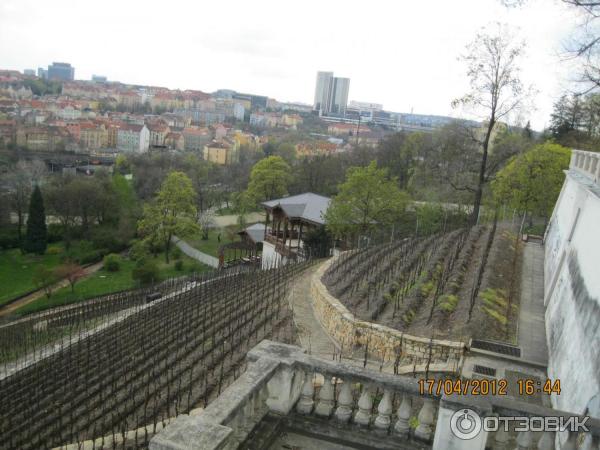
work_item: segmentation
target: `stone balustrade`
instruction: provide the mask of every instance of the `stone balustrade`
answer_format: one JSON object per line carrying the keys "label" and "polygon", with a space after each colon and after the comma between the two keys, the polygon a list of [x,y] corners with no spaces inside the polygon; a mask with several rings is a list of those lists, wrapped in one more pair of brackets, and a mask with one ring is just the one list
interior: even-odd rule
{"label": "stone balustrade", "polygon": [[570,170],[574,170],[579,172],[592,179],[596,183],[600,183],[600,153],[578,150],[573,149],[571,155]]}
{"label": "stone balustrade", "polygon": [[269,341],[263,341],[248,353],[248,370],[198,416],[181,415],[151,440],[150,450],[209,450],[238,448],[268,413],[283,417],[318,421],[333,430],[328,436],[343,436],[347,440],[376,448],[400,448],[445,450],[460,449],[470,450],[499,449],[522,450],[534,447],[541,450],[576,449],[599,450],[600,420],[590,419],[587,424],[591,431],[583,436],[534,432],[519,433],[499,431],[489,435],[483,430],[471,440],[459,439],[451,430],[451,418],[457,410],[470,409],[483,417],[496,416],[569,416],[573,415],[504,397],[485,397],[420,395],[418,378],[376,372],[353,365],[320,359],[306,354],[301,348]]}

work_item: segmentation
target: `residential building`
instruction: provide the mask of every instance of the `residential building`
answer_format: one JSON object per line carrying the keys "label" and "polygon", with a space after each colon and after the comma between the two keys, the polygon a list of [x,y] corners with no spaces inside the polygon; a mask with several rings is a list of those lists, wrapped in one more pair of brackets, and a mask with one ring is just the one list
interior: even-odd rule
{"label": "residential building", "polygon": [[328,133],[332,134],[336,136],[355,136],[358,134],[363,135],[371,132],[372,131],[368,126],[349,123],[333,123],[328,126]]}
{"label": "residential building", "polygon": [[35,70],[33,69],[24,69],[23,74],[26,76],[35,76],[36,74]]}
{"label": "residential building", "polygon": [[16,136],[15,137],[16,129],[16,120],[0,120],[0,143],[3,143],[5,145],[15,142]]}
{"label": "residential building", "polygon": [[238,161],[238,154],[239,146],[236,141],[226,138],[219,140],[215,140],[209,143],[204,146],[203,156],[204,160],[221,165],[228,165]]}
{"label": "residential building", "polygon": [[125,124],[118,129],[117,138],[117,149],[124,152],[139,153],[145,152],[149,149],[150,135],[148,128],[144,125],[132,124]]}
{"label": "residential building", "polygon": [[47,76],[49,80],[53,80],[70,81],[74,80],[74,68],[69,63],[53,62],[53,64],[48,67]]}
{"label": "residential building", "polygon": [[72,120],[70,121],[76,120],[81,118],[82,114],[81,110],[71,105],[67,105],[57,111],[57,115],[61,118],[65,120]]}
{"label": "residential building", "polygon": [[48,127],[42,126],[43,127],[33,126],[21,126],[17,128],[16,135],[16,143],[18,147],[25,148],[29,150],[38,150],[43,151],[48,149],[49,145],[49,134]]}
{"label": "residential building", "polygon": [[204,146],[212,140],[212,134],[208,128],[188,127],[184,128],[182,134],[183,134],[185,149],[187,151],[204,151]]}
{"label": "residential building", "polygon": [[333,72],[318,72],[317,76],[313,109],[318,112],[322,116],[332,115],[344,117],[347,107],[350,79],[348,78],[333,77]]}
{"label": "residential building", "polygon": [[166,135],[164,143],[165,146],[170,149],[180,150],[180,151],[184,150],[185,146],[185,142],[183,134],[178,132],[171,132]]}
{"label": "residential building", "polygon": [[41,67],[37,69],[37,76],[42,79],[47,79],[48,77],[48,73],[47,69],[41,68]]}
{"label": "residential building", "polygon": [[331,95],[331,90],[333,78],[333,72],[327,72],[319,71],[317,75],[314,102],[314,110],[319,112],[319,115],[326,115],[329,111],[329,107]]}
{"label": "residential building", "polygon": [[165,139],[167,135],[171,131],[169,127],[163,123],[155,123],[147,125],[150,133],[150,146],[165,146]]}
{"label": "residential building", "polygon": [[119,124],[109,123],[106,128],[107,128],[107,147],[110,148],[116,148],[118,139],[117,140],[119,127],[121,126]]}
{"label": "residential building", "polygon": [[329,114],[333,115],[337,115],[343,117],[346,112],[348,98],[350,79],[348,78],[344,78],[334,77],[333,82],[333,87],[331,95],[331,102],[329,110]]}
{"label": "residential building", "polygon": [[66,145],[70,142],[68,132],[65,127],[49,126],[22,126],[17,129],[16,136],[16,142],[18,146],[29,150],[40,151],[60,151],[65,150]]}
{"label": "residential building", "polygon": [[283,114],[281,117],[281,123],[284,127],[296,130],[298,126],[299,125],[303,123],[303,120],[301,116],[297,114]]}
{"label": "residential building", "polygon": [[104,124],[82,123],[80,126],[80,145],[85,148],[93,150],[108,147],[108,132]]}
{"label": "residential building", "polygon": [[298,158],[305,157],[312,157],[322,155],[330,155],[338,151],[338,145],[327,141],[317,141],[315,142],[303,142],[296,144],[295,148],[296,150],[296,155]]}

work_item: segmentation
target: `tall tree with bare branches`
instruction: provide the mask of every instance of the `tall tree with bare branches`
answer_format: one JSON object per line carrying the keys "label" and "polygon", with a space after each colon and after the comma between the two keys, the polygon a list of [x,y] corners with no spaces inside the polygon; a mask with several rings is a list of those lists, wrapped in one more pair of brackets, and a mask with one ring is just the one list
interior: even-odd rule
{"label": "tall tree with bare branches", "polygon": [[472,218],[472,224],[477,221],[482,201],[484,187],[489,181],[489,176],[487,172],[488,158],[492,136],[496,126],[501,121],[506,121],[510,115],[521,107],[526,99],[531,95],[532,89],[524,86],[520,76],[520,68],[519,64],[524,52],[524,43],[516,41],[508,29],[498,23],[493,29],[481,31],[467,47],[467,53],[460,58],[467,64],[467,74],[470,84],[470,91],[462,97],[453,101],[453,107],[463,106],[481,117],[484,121],[485,127],[482,138],[478,139],[481,151],[477,181],[474,190],[474,196]]}

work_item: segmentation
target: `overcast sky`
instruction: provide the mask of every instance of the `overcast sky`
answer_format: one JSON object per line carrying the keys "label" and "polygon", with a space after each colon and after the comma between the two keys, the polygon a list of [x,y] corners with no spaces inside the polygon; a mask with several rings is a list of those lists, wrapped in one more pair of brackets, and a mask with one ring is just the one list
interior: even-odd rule
{"label": "overcast sky", "polygon": [[324,69],[351,79],[349,99],[382,103],[387,110],[427,114],[456,115],[449,103],[468,89],[464,64],[456,59],[482,26],[498,20],[514,26],[528,43],[528,55],[523,66],[525,79],[535,84],[539,92],[535,100],[536,110],[527,117],[536,130],[547,125],[552,105],[570,78],[569,63],[562,62],[561,51],[576,22],[573,12],[556,0],[529,0],[523,7],[507,9],[498,0],[380,1],[304,0],[300,2],[249,0],[183,1],[179,0],[161,1],[104,0],[100,2],[73,0],[0,0],[0,68],[21,70],[46,66],[53,61],[66,61],[74,65],[76,79],[89,79],[92,74],[106,75],[110,80],[211,92],[220,88],[265,95],[279,100],[312,103],[316,72]]}

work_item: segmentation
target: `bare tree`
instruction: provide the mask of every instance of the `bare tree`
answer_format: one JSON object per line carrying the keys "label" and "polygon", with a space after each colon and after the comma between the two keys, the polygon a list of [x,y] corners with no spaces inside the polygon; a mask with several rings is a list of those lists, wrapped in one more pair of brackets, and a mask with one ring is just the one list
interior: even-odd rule
{"label": "bare tree", "polygon": [[483,31],[477,35],[474,41],[467,46],[467,54],[461,58],[467,65],[467,73],[470,83],[470,92],[460,98],[453,101],[453,107],[462,106],[473,109],[474,113],[479,115],[483,118],[485,125],[483,137],[478,140],[481,148],[481,156],[474,196],[472,219],[473,224],[477,221],[482,200],[484,186],[490,179],[486,176],[488,161],[488,156],[490,144],[494,130],[499,121],[507,119],[509,115],[519,109],[527,98],[532,94],[532,89],[524,87],[520,77],[520,70],[519,63],[524,51],[524,43],[515,41],[508,29],[504,26],[497,24],[494,30],[488,31]]}
{"label": "bare tree", "polygon": [[202,239],[207,240],[209,236],[209,230],[215,227],[214,213],[210,210],[206,210],[198,214],[198,223],[201,227]]}
{"label": "bare tree", "polygon": [[46,173],[46,166],[41,160],[27,161],[22,160],[17,163],[15,168],[7,177],[8,197],[12,211],[17,215],[17,229],[19,242],[22,242],[22,230],[24,223],[24,215],[27,210],[29,200],[33,186],[42,180]]}
{"label": "bare tree", "polygon": [[581,61],[582,65],[580,72],[578,81],[582,82],[584,86],[580,93],[587,93],[600,87],[600,20],[600,1],[586,0],[563,0],[564,3],[581,12],[582,16],[582,20],[575,35],[567,46],[567,51],[570,56]]}

